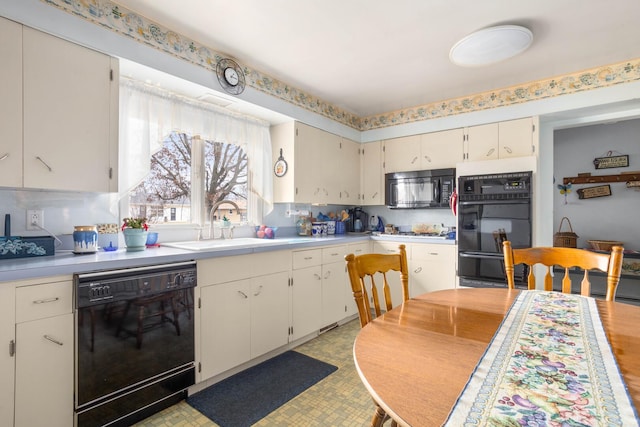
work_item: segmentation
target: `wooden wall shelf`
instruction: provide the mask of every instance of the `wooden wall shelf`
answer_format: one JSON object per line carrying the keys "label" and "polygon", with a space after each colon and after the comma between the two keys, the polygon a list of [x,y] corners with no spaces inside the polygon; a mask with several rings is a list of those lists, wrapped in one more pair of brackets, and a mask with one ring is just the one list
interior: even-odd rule
{"label": "wooden wall shelf", "polygon": [[631,172],[629,173],[622,173],[615,175],[582,176],[574,177],[567,177],[563,178],[563,185],[567,185],[568,183],[575,184],[603,183],[621,182],[636,181],[640,180],[640,172]]}

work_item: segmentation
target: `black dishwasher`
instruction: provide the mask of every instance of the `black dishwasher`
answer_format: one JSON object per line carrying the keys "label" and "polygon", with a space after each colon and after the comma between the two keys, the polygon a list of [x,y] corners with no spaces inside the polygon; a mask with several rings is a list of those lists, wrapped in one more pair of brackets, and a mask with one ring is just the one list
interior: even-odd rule
{"label": "black dishwasher", "polygon": [[128,426],[185,398],[187,388],[195,383],[194,316],[193,310],[194,290],[196,283],[196,269],[194,261],[117,270],[101,271],[74,275],[76,290],[76,330],[75,403],[76,425],[80,427],[107,426]]}

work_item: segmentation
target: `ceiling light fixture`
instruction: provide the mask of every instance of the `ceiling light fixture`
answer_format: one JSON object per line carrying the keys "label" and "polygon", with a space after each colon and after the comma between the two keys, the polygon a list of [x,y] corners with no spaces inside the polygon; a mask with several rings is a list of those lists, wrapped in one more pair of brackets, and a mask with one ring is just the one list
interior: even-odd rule
{"label": "ceiling light fixture", "polygon": [[533,40],[533,35],[531,31],[525,27],[514,25],[503,25],[483,29],[468,35],[456,43],[450,50],[449,57],[454,64],[467,67],[475,67],[493,64],[508,59],[517,55],[527,49],[531,44]]}

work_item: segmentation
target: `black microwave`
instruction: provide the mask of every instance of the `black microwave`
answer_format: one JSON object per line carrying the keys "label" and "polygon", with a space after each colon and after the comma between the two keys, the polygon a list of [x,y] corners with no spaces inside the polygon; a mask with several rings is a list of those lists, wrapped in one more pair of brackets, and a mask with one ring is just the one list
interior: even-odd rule
{"label": "black microwave", "polygon": [[396,209],[405,208],[448,208],[450,199],[455,189],[455,183],[456,171],[453,167],[452,169],[441,169],[418,171],[389,173],[385,175],[385,203],[388,207]]}

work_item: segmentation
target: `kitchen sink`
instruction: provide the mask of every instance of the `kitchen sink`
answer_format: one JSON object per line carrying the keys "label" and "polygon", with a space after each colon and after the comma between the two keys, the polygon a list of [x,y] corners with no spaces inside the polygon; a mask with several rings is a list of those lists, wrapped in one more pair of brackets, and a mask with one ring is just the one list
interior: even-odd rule
{"label": "kitchen sink", "polygon": [[162,246],[194,251],[202,251],[220,249],[228,249],[245,248],[259,246],[264,246],[284,243],[280,240],[270,239],[246,238],[235,238],[233,239],[209,240],[173,242],[163,243]]}

